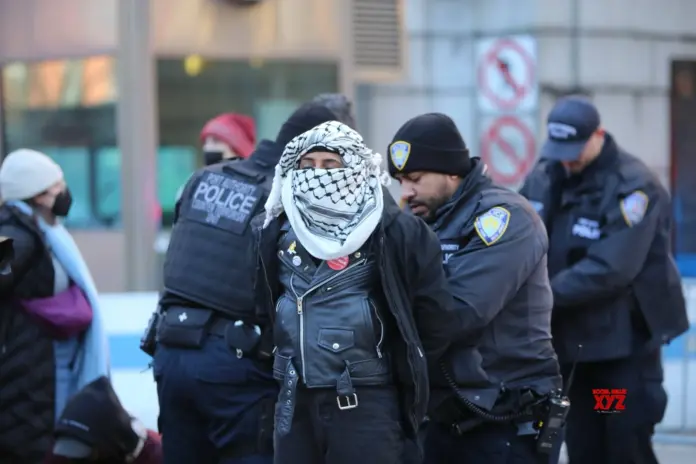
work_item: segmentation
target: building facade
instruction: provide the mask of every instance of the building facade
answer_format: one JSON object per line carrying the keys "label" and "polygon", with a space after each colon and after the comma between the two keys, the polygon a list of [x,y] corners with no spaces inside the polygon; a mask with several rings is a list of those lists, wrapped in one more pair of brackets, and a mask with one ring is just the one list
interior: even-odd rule
{"label": "building facade", "polygon": [[366,82],[382,81],[400,73],[400,2],[395,0],[261,0],[257,1],[211,0],[0,0],[0,65],[2,69],[0,139],[3,154],[24,146],[44,151],[61,164],[74,196],[74,205],[66,223],[75,236],[102,291],[147,290],[159,287],[158,260],[153,245],[161,231],[171,225],[175,193],[200,163],[198,134],[206,120],[223,112],[239,112],[255,117],[258,138],[274,137],[282,121],[301,103],[322,92],[342,92],[351,96],[357,77]]}
{"label": "building facade", "polygon": [[[481,75],[480,48],[485,42],[498,38],[529,39],[535,42],[535,52],[530,54],[536,106],[530,111],[502,111],[499,120],[511,115],[524,123],[534,135],[537,147],[528,150],[513,127],[501,136],[521,152],[530,151],[534,158],[538,152],[538,143],[545,137],[545,119],[556,98],[563,94],[581,92],[591,97],[601,112],[603,124],[625,149],[642,158],[673,192],[676,225],[675,250],[684,275],[696,275],[696,184],[691,179],[696,171],[696,33],[692,17],[696,17],[696,2],[679,0],[649,1],[621,0],[405,0],[408,65],[401,81],[382,85],[358,85],[356,95],[359,105],[363,132],[372,146],[384,150],[399,126],[416,114],[437,111],[451,115],[463,133],[473,155],[504,155],[504,143],[492,149],[486,123],[488,116],[481,111],[479,99],[487,84]],[[517,173],[518,182],[531,163]],[[511,62],[517,64],[513,52]]]}

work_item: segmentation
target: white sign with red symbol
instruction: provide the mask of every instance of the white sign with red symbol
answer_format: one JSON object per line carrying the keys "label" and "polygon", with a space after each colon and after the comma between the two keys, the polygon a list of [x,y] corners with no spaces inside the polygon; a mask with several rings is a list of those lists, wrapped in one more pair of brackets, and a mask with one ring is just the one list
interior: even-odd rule
{"label": "white sign with red symbol", "polygon": [[478,92],[478,105],[480,110],[484,112],[517,111],[524,112],[536,109],[539,95],[536,64],[536,40],[530,36],[511,36],[484,39],[479,41],[477,45],[477,58],[476,65]]}
{"label": "white sign with red symbol", "polygon": [[481,128],[480,149],[481,158],[486,165],[488,174],[497,184],[512,188],[520,187],[527,174],[533,167],[537,156],[535,129],[534,119],[530,116],[524,117],[508,115],[483,119]]}

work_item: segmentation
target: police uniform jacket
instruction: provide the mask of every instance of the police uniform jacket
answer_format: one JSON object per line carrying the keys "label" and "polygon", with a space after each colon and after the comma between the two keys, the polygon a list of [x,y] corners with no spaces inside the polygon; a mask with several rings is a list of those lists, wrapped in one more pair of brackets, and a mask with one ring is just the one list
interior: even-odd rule
{"label": "police uniform jacket", "polygon": [[521,192],[528,198],[545,222],[550,237],[549,270],[554,297],[553,332],[556,349],[562,362],[607,360],[629,356],[637,347],[665,344],[689,328],[680,276],[671,255],[672,218],[670,200],[667,192],[656,177],[640,160],[620,149],[607,133],[603,150],[596,160],[576,176],[567,177],[560,163],[541,161],[529,176]]}
{"label": "police uniform jacket", "polygon": [[[515,192],[494,185],[485,174],[483,163],[477,158],[472,158],[474,168],[463,180],[454,197],[437,211],[433,229],[440,239],[443,252],[443,263],[459,320],[456,333],[457,342],[452,348],[446,363],[462,393],[477,406],[491,410],[504,390],[531,390],[544,395],[560,386],[559,365],[551,342],[551,326],[552,296],[547,273],[547,236],[542,222],[526,200]],[[447,387],[442,379],[434,378],[434,387]]]}
{"label": "police uniform jacket", "polygon": [[177,305],[211,309],[230,318],[254,322],[254,295],[252,291],[256,258],[253,248],[253,237],[250,222],[262,209],[269,192],[274,172],[274,167],[284,148],[274,142],[263,140],[249,159],[224,162],[205,167],[194,173],[187,183],[175,209],[175,220],[164,264],[164,290],[160,303],[163,308]]}
{"label": "police uniform jacket", "polygon": [[[425,416],[429,397],[428,382],[428,362],[435,363],[448,348],[453,335],[451,329],[455,316],[451,310],[452,301],[446,287],[446,283],[441,265],[441,252],[436,238],[426,225],[419,219],[400,211],[394,199],[385,192],[382,221],[371,237],[377,244],[374,248],[386,305],[399,332],[391,339],[390,352],[397,384],[402,395],[405,416],[408,420],[406,430],[414,436]],[[267,325],[272,328],[275,312],[275,306],[281,291],[279,275],[278,244],[285,218],[282,214],[265,229],[260,228],[264,217],[257,218],[255,229],[259,256],[256,294],[259,319],[264,318],[269,321]]]}

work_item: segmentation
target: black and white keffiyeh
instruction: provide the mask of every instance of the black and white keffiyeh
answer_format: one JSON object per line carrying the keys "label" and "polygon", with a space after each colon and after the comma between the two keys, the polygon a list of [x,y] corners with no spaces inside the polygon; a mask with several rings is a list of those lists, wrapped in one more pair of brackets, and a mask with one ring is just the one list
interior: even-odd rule
{"label": "black and white keffiyeh", "polygon": [[[382,185],[388,185],[389,179],[386,173],[381,172],[381,156],[368,148],[359,133],[337,121],[328,121],[296,137],[287,144],[276,168],[272,188],[265,206],[266,216],[264,227],[284,211],[302,246],[314,257],[324,260],[334,259],[346,256],[358,250],[370,236],[379,223],[383,208]],[[306,154],[321,149],[339,154],[346,167],[337,169],[298,169],[300,159]]]}

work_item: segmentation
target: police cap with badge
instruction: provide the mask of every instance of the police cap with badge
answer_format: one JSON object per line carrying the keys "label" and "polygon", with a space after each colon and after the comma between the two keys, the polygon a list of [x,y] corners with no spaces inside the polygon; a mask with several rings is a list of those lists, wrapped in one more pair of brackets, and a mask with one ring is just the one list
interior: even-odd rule
{"label": "police cap with badge", "polygon": [[[542,148],[541,158],[553,161],[567,162],[578,161],[588,141],[601,127],[601,120],[598,110],[588,98],[580,96],[569,96],[559,99],[551,111],[547,119],[548,138]],[[649,201],[648,195],[641,190],[635,190],[622,198],[620,202],[620,209],[623,219],[628,226],[632,227],[641,221],[647,212]],[[537,205],[533,204],[538,211]]]}
{"label": "police cap with badge", "polygon": [[471,161],[469,157],[469,152],[463,139],[453,120],[444,114],[438,113],[428,113],[413,118],[408,121],[398,130],[388,148],[389,158],[388,168],[391,176],[419,171],[435,172],[445,174],[464,176],[471,170]]}
{"label": "police cap with badge", "polygon": [[547,122],[548,137],[541,150],[541,158],[556,161],[571,162],[579,159],[587,143],[592,136],[600,127],[600,116],[598,110],[587,98],[579,96],[570,96],[559,99],[549,114]]}

